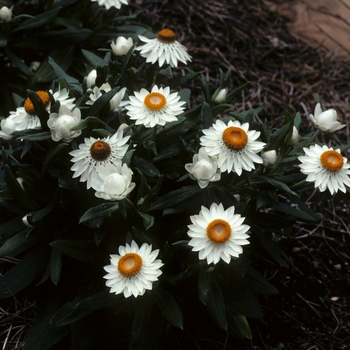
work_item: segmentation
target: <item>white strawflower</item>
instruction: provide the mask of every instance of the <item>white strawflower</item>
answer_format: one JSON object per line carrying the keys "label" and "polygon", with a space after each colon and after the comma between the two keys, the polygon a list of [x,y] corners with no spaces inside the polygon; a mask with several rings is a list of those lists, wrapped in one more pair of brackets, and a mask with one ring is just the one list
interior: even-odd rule
{"label": "white strawflower", "polygon": [[127,40],[125,37],[121,36],[119,36],[114,43],[113,40],[111,43],[111,47],[112,51],[115,56],[122,56],[127,54],[129,50],[133,45],[133,41],[131,37],[130,36]]}
{"label": "white strawflower", "polygon": [[226,88],[222,89],[217,93],[217,94],[213,101],[218,104],[224,102],[227,96],[228,89]]}
{"label": "white strawflower", "polygon": [[350,166],[347,162],[347,159],[341,155],[340,150],[333,150],[333,148],[329,148],[325,145],[321,146],[316,144],[304,149],[305,155],[297,158],[301,161],[300,167],[302,173],[307,175],[306,181],[315,183],[315,187],[318,187],[321,192],[325,191],[328,188],[331,194],[335,193],[339,190],[345,193],[346,191],[345,185],[350,187]]}
{"label": "white strawflower", "polygon": [[70,170],[74,171],[73,178],[80,177],[80,182],[87,182],[87,187],[89,190],[90,187],[99,188],[102,182],[102,180],[99,174],[100,169],[106,166],[106,164],[111,164],[116,165],[120,164],[123,157],[127,150],[128,146],[127,142],[130,136],[123,136],[123,129],[119,129],[113,136],[102,139],[96,139],[92,137],[84,139],[84,143],[79,145],[79,149],[72,151],[69,153],[72,157],[71,161],[74,163]]}
{"label": "white strawflower", "polygon": [[205,149],[209,156],[218,156],[218,166],[222,172],[228,172],[235,171],[239,176],[242,174],[242,170],[250,171],[255,168],[254,163],[263,163],[261,157],[256,154],[262,150],[265,145],[265,142],[256,141],[260,134],[260,132],[253,130],[249,130],[249,124],[247,123],[242,124],[238,121],[229,121],[227,125],[222,120],[217,120],[215,124],[208,129],[203,130],[204,135],[200,139],[200,143]]}
{"label": "white strawflower", "polygon": [[2,8],[0,10],[0,22],[11,22],[12,18],[12,9],[11,9],[6,6],[2,6]]}
{"label": "white strawflower", "polygon": [[125,107],[128,111],[127,113],[130,117],[131,120],[136,120],[135,125],[143,125],[148,128],[154,127],[155,125],[159,125],[163,126],[167,123],[177,121],[177,115],[180,115],[183,111],[185,102],[180,100],[178,93],[170,93],[170,88],[168,87],[163,88],[156,85],[154,85],[151,92],[150,92],[143,88],[138,92],[134,93],[135,96],[129,96],[129,104]]}
{"label": "white strawflower", "polygon": [[208,155],[204,147],[201,147],[198,152],[198,154],[193,155],[193,163],[186,163],[185,168],[190,174],[190,179],[197,180],[198,184],[202,189],[208,186],[209,182],[219,181],[221,177],[221,173],[218,167],[217,162],[217,158]]}
{"label": "white strawflower", "polygon": [[188,234],[191,239],[188,244],[192,247],[192,251],[199,251],[199,259],[203,260],[206,259],[208,264],[212,263],[217,264],[221,259],[227,263],[230,263],[232,257],[237,257],[243,252],[242,245],[249,244],[247,232],[250,226],[243,224],[244,220],[239,214],[235,214],[235,207],[232,206],[225,210],[222,204],[213,203],[209,209],[202,206],[199,215],[195,215],[190,217],[192,224],[187,226],[189,229]]}
{"label": "white strawflower", "polygon": [[51,134],[51,138],[56,142],[61,140],[65,142],[70,142],[74,138],[78,137],[81,133],[81,130],[77,131],[71,131],[72,128],[79,124],[81,118],[81,114],[80,110],[76,107],[72,112],[67,106],[61,105],[58,113],[51,113],[47,122],[48,127],[50,128]]}
{"label": "white strawflower", "polygon": [[106,164],[106,166],[99,169],[99,174],[103,183],[95,189],[97,190],[95,194],[96,197],[112,201],[122,200],[135,188],[135,183],[131,182],[133,173],[131,169],[125,164],[119,165]]}
{"label": "white strawflower", "polygon": [[275,150],[270,150],[263,153],[262,154],[263,165],[266,166],[264,167],[270,166],[275,164],[277,160],[277,154]]}
{"label": "white strawflower", "polygon": [[309,116],[315,127],[321,130],[321,131],[330,132],[334,132],[343,128],[347,125],[343,125],[339,122],[337,120],[337,114],[336,110],[332,109],[329,109],[325,111],[322,111],[320,103],[317,103],[316,108],[315,106],[314,116],[313,114],[309,114]]}
{"label": "white strawflower", "polygon": [[13,119],[13,116],[10,115],[9,117],[1,120],[1,124],[0,137],[1,138],[5,140],[9,140],[13,138],[14,137],[10,134],[15,131],[16,124]]}
{"label": "white strawflower", "polygon": [[187,61],[191,61],[191,57],[192,56],[188,55],[186,47],[179,43],[176,39],[176,34],[172,30],[168,29],[164,29],[157,33],[157,37],[153,39],[149,39],[143,36],[139,35],[140,40],[146,43],[146,44],[137,47],[136,50],[139,50],[142,57],[146,58],[146,62],[151,62],[153,65],[158,59],[158,63],[160,67],[166,62],[168,64],[172,67],[177,67],[179,61],[187,65]]}
{"label": "white strawflower", "polygon": [[128,0],[92,0],[90,1],[95,2],[97,1],[100,6],[104,6],[108,11],[111,7],[115,7],[116,9],[120,9],[123,4],[128,5]]}
{"label": "white strawflower", "polygon": [[152,251],[152,246],[145,243],[139,248],[135,241],[131,241],[131,245],[120,246],[118,250],[119,255],[110,255],[110,265],[105,266],[104,269],[108,274],[103,277],[107,279],[106,286],[110,287],[110,293],[121,294],[122,292],[125,298],[130,297],[132,294],[134,297],[141,296],[148,290],[152,290],[152,283],[158,280],[158,277],[163,273],[160,269],[163,265],[162,261],[157,258],[159,251],[159,249]]}

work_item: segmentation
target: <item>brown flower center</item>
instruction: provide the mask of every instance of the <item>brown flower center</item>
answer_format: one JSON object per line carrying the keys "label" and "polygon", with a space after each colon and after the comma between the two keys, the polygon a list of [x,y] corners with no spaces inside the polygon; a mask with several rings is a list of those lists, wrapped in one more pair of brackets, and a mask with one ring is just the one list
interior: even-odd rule
{"label": "brown flower center", "polygon": [[[31,115],[35,115],[36,114],[34,106],[32,102],[29,97],[27,97],[24,104],[24,108],[27,113]],[[40,98],[44,104],[46,109],[50,104],[50,97],[48,93],[44,91],[36,91],[36,93]]]}
{"label": "brown flower center", "polygon": [[107,142],[99,140],[93,143],[90,148],[90,154],[92,158],[96,161],[103,161],[107,160],[111,153],[111,148],[109,144]]}
{"label": "brown flower center", "polygon": [[157,92],[152,92],[147,95],[144,100],[144,103],[148,109],[152,110],[157,111],[161,110],[166,104],[166,98],[161,93]]}
{"label": "brown flower center", "polygon": [[223,244],[228,241],[231,235],[232,231],[231,232],[231,227],[227,221],[220,219],[216,219],[214,220],[208,224],[206,231],[207,236],[210,241],[215,244]]}
{"label": "brown flower center", "polygon": [[158,32],[157,39],[159,41],[166,44],[171,44],[175,42],[176,40],[176,35],[171,29],[167,29],[167,28]]}
{"label": "brown flower center", "polygon": [[320,161],[323,167],[329,171],[333,172],[337,172],[342,169],[344,163],[343,158],[341,154],[333,150],[328,150],[321,154]]}
{"label": "brown flower center", "polygon": [[245,131],[242,129],[238,127],[230,126],[225,129],[222,135],[222,138],[223,142],[227,148],[232,149],[236,151],[238,151],[242,149],[247,145],[248,141],[248,137]]}
{"label": "brown flower center", "polygon": [[127,253],[119,259],[118,264],[118,270],[122,276],[126,277],[130,277],[134,276],[140,272],[142,265],[142,259],[138,254],[134,253]]}

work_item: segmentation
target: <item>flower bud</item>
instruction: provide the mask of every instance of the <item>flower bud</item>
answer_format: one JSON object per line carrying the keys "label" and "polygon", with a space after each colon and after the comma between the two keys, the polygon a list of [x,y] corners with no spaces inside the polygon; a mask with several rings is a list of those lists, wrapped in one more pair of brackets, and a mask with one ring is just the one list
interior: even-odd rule
{"label": "flower bud", "polygon": [[0,22],[10,22],[12,19],[12,10],[5,6],[3,6],[0,10]]}
{"label": "flower bud", "polygon": [[228,92],[227,88],[223,89],[221,89],[217,94],[213,101],[216,103],[220,104],[220,103],[224,102],[227,96],[227,92]]}
{"label": "flower bud", "polygon": [[275,164],[277,159],[277,155],[275,150],[271,150],[263,153],[262,156],[263,164],[265,167],[270,166]]}
{"label": "flower bud", "polygon": [[291,135],[290,143],[293,145],[295,145],[298,141],[300,136],[296,127],[294,126],[293,125],[292,137]]}
{"label": "flower bud", "polygon": [[346,125],[342,125],[341,123],[337,121],[337,112],[333,109],[329,109],[325,111],[322,111],[320,103],[317,103],[316,107],[315,108],[314,115],[312,114],[309,115],[310,119],[316,128],[320,129],[322,131],[328,132],[332,132],[332,133],[345,127]]}
{"label": "flower bud", "polygon": [[133,41],[131,37],[130,36],[127,40],[125,37],[121,36],[120,36],[117,38],[115,43],[112,41],[111,45],[112,51],[115,56],[121,56],[126,55],[129,50],[133,45]]}
{"label": "flower bud", "polygon": [[97,76],[97,72],[95,69],[91,71],[90,72],[87,76],[86,79],[87,88],[91,88],[91,87],[96,84],[95,83]]}

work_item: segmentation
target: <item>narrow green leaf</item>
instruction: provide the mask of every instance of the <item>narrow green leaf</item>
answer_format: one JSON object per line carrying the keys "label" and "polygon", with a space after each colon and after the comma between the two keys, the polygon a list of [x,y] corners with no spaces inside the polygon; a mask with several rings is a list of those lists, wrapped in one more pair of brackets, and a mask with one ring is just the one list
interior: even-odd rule
{"label": "narrow green leaf", "polygon": [[55,147],[49,150],[49,151],[47,154],[43,163],[42,175],[45,173],[50,163],[54,161],[58,155],[60,153],[68,147],[68,144],[66,143],[60,143]]}
{"label": "narrow green leaf", "polygon": [[227,312],[228,320],[228,332],[234,336],[234,337],[242,339],[252,339],[252,335],[250,327],[248,322],[245,316],[233,314],[233,313],[229,311]]}
{"label": "narrow green leaf", "polygon": [[247,273],[244,279],[249,281],[249,285],[253,287],[255,291],[262,294],[271,295],[278,294],[278,290],[271,284],[256,270],[249,266],[248,267]]}
{"label": "narrow green leaf", "polygon": [[202,104],[201,113],[201,121],[202,129],[207,129],[212,126],[213,122],[213,117],[212,112],[208,103],[207,102],[203,102]]}
{"label": "narrow green leaf", "polygon": [[110,134],[114,134],[115,132],[115,130],[113,129],[100,119],[96,117],[92,116],[90,116],[81,121],[81,122],[71,129],[73,131],[81,130],[93,125],[99,125],[103,126],[103,128],[107,130]]}
{"label": "narrow green leaf", "polygon": [[14,66],[18,67],[22,72],[23,73],[29,76],[33,75],[33,73],[29,67],[17,56],[10,50],[8,46],[7,47],[6,45],[5,50],[7,56]]}
{"label": "narrow green leaf", "polygon": [[147,176],[152,177],[159,177],[160,175],[160,173],[158,169],[150,162],[143,158],[136,156],[134,156],[133,161],[135,166]]}
{"label": "narrow green leaf", "polygon": [[116,203],[103,203],[97,206],[93,207],[89,209],[84,213],[80,219],[79,223],[83,223],[88,226],[94,228],[99,228],[102,224],[105,218],[109,216],[115,211],[119,209],[119,204],[118,202]]}
{"label": "narrow green leaf", "polygon": [[146,231],[154,225],[154,217],[146,213],[138,211],[138,212],[142,219],[144,227],[145,227]]}
{"label": "narrow green leaf", "polygon": [[50,243],[50,246],[56,249],[61,253],[81,261],[88,262],[94,259],[97,253],[95,245],[91,242],[86,241],[82,240],[68,240],[60,239],[62,240],[57,240]]}

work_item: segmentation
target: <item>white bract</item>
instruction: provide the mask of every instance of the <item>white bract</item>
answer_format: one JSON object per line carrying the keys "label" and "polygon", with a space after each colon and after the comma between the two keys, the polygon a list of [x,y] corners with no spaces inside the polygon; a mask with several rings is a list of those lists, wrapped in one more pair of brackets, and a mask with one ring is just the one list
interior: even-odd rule
{"label": "white bract", "polygon": [[192,56],[188,55],[186,47],[179,43],[176,39],[176,34],[172,30],[168,29],[164,29],[159,32],[158,33],[157,37],[153,39],[149,39],[139,34],[139,39],[145,43],[145,44],[136,48],[136,50],[139,50],[142,57],[146,58],[146,62],[151,62],[153,65],[157,60],[160,67],[165,63],[169,64],[172,67],[177,67],[179,61],[187,65],[187,61],[191,61],[191,57]]}
{"label": "white bract", "polygon": [[61,140],[65,142],[70,142],[73,138],[77,137],[81,134],[81,130],[77,131],[71,131],[72,128],[76,126],[80,122],[81,118],[81,114],[80,109],[76,108],[72,111],[66,106],[62,105],[59,109],[59,113],[51,113],[47,124],[49,126],[51,133],[51,138],[56,142]]}
{"label": "white bract", "polygon": [[190,174],[190,179],[197,180],[198,184],[202,189],[208,186],[209,182],[219,181],[221,177],[221,173],[218,167],[217,162],[217,158],[208,155],[204,147],[201,147],[198,152],[198,154],[193,155],[193,163],[186,163],[185,168]]}
{"label": "white bract", "polygon": [[122,292],[125,298],[130,297],[132,294],[134,297],[141,296],[148,290],[151,290],[153,282],[157,281],[162,272],[160,269],[163,265],[162,261],[157,258],[159,251],[159,249],[152,251],[152,246],[145,243],[139,248],[136,242],[132,240],[131,245],[120,246],[118,250],[119,255],[115,254],[110,255],[110,265],[105,266],[104,269],[108,274],[103,277],[107,280],[105,285],[110,288],[110,293],[121,294]]}
{"label": "white bract", "polygon": [[127,54],[129,50],[133,45],[133,41],[131,37],[130,36],[127,40],[125,37],[121,36],[119,36],[114,43],[113,40],[111,43],[111,47],[112,51],[115,56],[122,56]]}
{"label": "white bract", "polygon": [[346,186],[350,187],[350,166],[347,162],[347,159],[341,155],[340,150],[333,150],[333,148],[329,148],[325,145],[321,146],[316,144],[304,149],[305,155],[297,158],[301,161],[300,167],[302,173],[307,175],[306,181],[315,183],[315,187],[318,187],[321,192],[325,191],[328,188],[331,194],[335,193],[339,190],[345,193],[346,191]]}
{"label": "white bract", "polygon": [[97,72],[96,69],[94,69],[89,72],[89,73],[86,77],[86,82],[87,88],[91,89],[93,85],[95,85],[96,80],[97,76]]}
{"label": "white bract", "polygon": [[253,130],[249,130],[249,124],[247,123],[242,124],[238,121],[229,121],[227,125],[222,120],[217,120],[215,124],[208,129],[203,130],[203,135],[200,139],[200,143],[205,149],[209,156],[218,156],[218,166],[222,172],[226,171],[229,173],[232,171],[236,172],[239,176],[242,174],[242,170],[250,171],[255,168],[254,163],[263,163],[261,157],[256,154],[262,150],[265,145],[265,142],[256,141],[260,134],[260,132]]}
{"label": "white bract", "polygon": [[192,224],[187,226],[189,229],[188,234],[191,239],[188,244],[192,247],[192,251],[199,251],[199,259],[203,260],[206,259],[208,264],[212,263],[217,264],[221,259],[227,263],[230,263],[232,257],[238,257],[243,251],[241,246],[249,244],[247,232],[250,226],[243,224],[244,220],[239,214],[235,214],[235,207],[232,206],[225,210],[222,204],[213,203],[209,209],[202,206],[199,215],[195,215],[190,217]]}
{"label": "white bract", "polygon": [[315,127],[321,130],[321,131],[330,132],[334,132],[343,128],[347,125],[343,125],[339,122],[337,120],[337,114],[336,110],[332,109],[329,109],[323,112],[320,103],[317,103],[317,104],[314,111],[314,115],[310,114],[309,116]]}

